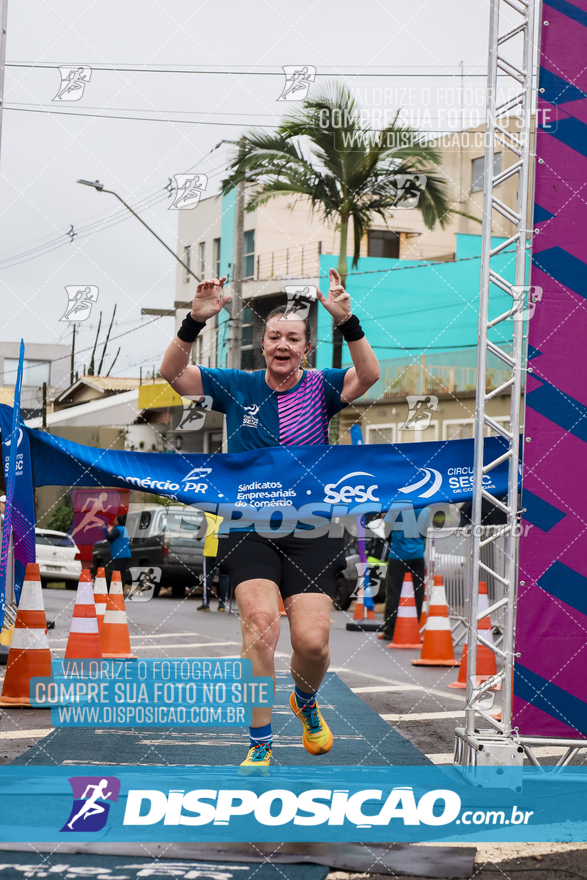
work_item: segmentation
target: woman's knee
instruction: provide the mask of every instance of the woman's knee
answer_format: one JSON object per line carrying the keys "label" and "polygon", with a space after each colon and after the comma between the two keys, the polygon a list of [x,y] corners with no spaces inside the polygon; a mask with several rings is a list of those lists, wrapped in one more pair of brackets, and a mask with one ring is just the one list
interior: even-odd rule
{"label": "woman's knee", "polygon": [[246,643],[258,643],[274,650],[278,641],[280,629],[279,616],[274,613],[269,609],[252,609],[247,613],[241,616],[241,627],[244,639]]}
{"label": "woman's knee", "polygon": [[322,660],[328,654],[329,646],[329,628],[316,626],[304,631],[298,632],[292,632],[291,639],[292,648],[297,654],[306,658],[318,661]]}

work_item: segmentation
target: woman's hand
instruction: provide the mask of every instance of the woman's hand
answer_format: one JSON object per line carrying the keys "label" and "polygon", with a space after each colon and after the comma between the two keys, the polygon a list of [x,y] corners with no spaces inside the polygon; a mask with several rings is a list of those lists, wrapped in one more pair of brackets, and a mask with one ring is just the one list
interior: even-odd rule
{"label": "woman's hand", "polygon": [[330,269],[329,273],[330,279],[330,288],[327,298],[317,289],[317,297],[322,304],[331,315],[337,324],[341,324],[351,317],[350,295],[344,290],[339,273],[334,269]]}
{"label": "woman's hand", "polygon": [[228,294],[221,296],[221,291],[227,279],[224,275],[222,278],[199,282],[196,291],[192,305],[191,316],[194,320],[202,323],[220,312],[226,303],[230,301],[232,295]]}

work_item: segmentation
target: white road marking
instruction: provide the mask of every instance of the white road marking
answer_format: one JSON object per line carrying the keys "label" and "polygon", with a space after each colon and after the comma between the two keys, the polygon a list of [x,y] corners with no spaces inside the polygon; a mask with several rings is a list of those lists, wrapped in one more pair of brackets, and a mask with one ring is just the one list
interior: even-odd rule
{"label": "white road marking", "polygon": [[[166,650],[172,648],[200,648],[222,646],[232,646],[241,645],[241,642],[231,641],[218,641],[205,643],[201,642],[195,643],[181,643],[160,645],[154,644],[135,644],[131,645],[133,650],[147,649],[158,650]],[[54,647],[52,651],[57,652],[65,651],[66,647]]]}
{"label": "white road marking", "polygon": [[219,641],[215,642],[182,643],[159,645],[142,643],[144,644],[133,644],[132,646],[133,650],[150,648],[151,649],[167,650],[169,648],[186,648],[201,647],[224,646],[230,646],[241,645],[241,642],[233,641]]}
{"label": "white road marking", "polygon": [[390,693],[404,691],[422,691],[426,690],[423,686],[406,684],[402,685],[396,685],[367,686],[355,688],[351,688],[351,691],[356,694],[371,693]]}
{"label": "white road marking", "polygon": [[380,716],[383,720],[392,722],[411,721],[424,721],[448,718],[460,717],[464,712],[456,710],[446,710],[448,711],[416,713],[396,714],[381,714]]}
{"label": "white road marking", "polygon": [[[382,676],[358,671],[348,667],[330,667],[329,672],[351,674],[376,681],[380,681],[395,686],[399,685],[404,686],[407,682],[392,679]],[[448,690],[442,691],[437,689],[424,687],[423,689],[426,693],[451,700],[455,700],[464,705],[465,701],[464,693],[458,694]],[[414,684],[414,689],[420,686]]]}
{"label": "white road marking", "polygon": [[[131,640],[158,638],[181,638],[197,636],[200,637],[205,637],[200,632],[180,632],[176,633],[159,633],[131,634]],[[58,642],[66,642],[68,638],[53,638],[50,636],[51,641]]]}
{"label": "white road marking", "polygon": [[46,736],[56,728],[47,728],[45,729],[20,730],[0,731],[0,740],[7,740],[24,739],[36,737],[42,738]]}

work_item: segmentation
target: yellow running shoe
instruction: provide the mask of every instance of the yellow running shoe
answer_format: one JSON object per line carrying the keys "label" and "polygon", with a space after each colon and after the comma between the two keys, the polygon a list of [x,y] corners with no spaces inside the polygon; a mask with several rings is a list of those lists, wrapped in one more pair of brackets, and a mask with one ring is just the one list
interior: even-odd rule
{"label": "yellow running shoe", "polygon": [[290,697],[290,706],[295,715],[299,718],[303,726],[303,744],[307,751],[314,755],[318,755],[326,753],[331,749],[333,741],[333,736],[320,711],[316,702],[311,706],[299,707],[294,692]]}
{"label": "yellow running shoe", "polygon": [[246,759],[240,765],[238,771],[239,775],[268,775],[272,751],[270,743],[262,743],[250,748]]}

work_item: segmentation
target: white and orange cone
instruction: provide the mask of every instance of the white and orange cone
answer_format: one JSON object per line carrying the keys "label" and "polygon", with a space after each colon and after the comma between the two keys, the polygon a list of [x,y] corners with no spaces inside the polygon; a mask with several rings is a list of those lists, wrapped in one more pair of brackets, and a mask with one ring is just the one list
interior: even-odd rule
{"label": "white and orange cone", "polygon": [[98,567],[94,585],[94,598],[98,623],[98,630],[101,632],[102,627],[107,604],[108,592],[105,570],[103,567]]}
{"label": "white and orange cone", "polygon": [[401,593],[394,630],[393,641],[387,645],[388,648],[411,649],[417,649],[421,648],[421,643],[413,585],[413,579],[411,573],[406,573],[403,580]]}
{"label": "white and orange cone", "polygon": [[110,589],[107,599],[107,606],[100,636],[102,648],[102,657],[110,659],[138,659],[132,652],[131,647],[121,578],[119,571],[114,571],[111,578]]}
{"label": "white and orange cone", "polygon": [[78,585],[70,632],[65,653],[65,659],[102,658],[102,653],[98,625],[90,572],[86,569],[82,569]]}
{"label": "white and orange cone", "polygon": [[27,566],[9,653],[7,660],[7,667],[0,702],[0,706],[11,707],[30,707],[30,680],[35,677],[51,677],[51,653],[49,647],[45,614],[39,567],[38,563],[29,563]]}
{"label": "white and orange cone", "polygon": [[430,595],[427,620],[420,659],[414,659],[410,661],[413,665],[434,666],[455,666],[460,664],[455,658],[445,591],[442,576],[434,576],[434,582]]}
{"label": "white and orange cone", "polygon": [[[491,649],[477,641],[476,680],[476,686],[497,674],[496,655]],[[467,660],[468,648],[466,640],[461,658],[458,679],[447,686],[450,688],[465,689],[467,684]],[[486,641],[493,645],[492,625],[488,615],[478,622],[478,630]],[[478,613],[484,613],[489,606],[487,587],[487,582],[479,582],[479,592]]]}

